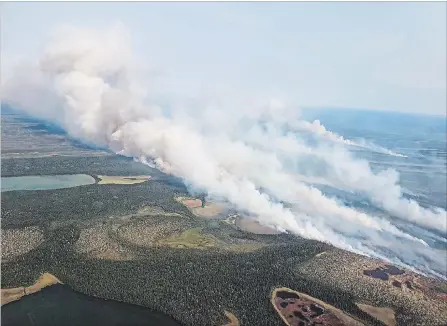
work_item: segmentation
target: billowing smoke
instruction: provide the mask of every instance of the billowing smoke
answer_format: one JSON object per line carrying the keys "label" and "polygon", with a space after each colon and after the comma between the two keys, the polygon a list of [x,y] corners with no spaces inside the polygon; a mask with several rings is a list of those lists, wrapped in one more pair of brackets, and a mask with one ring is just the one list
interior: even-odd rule
{"label": "billowing smoke", "polygon": [[[447,266],[441,255],[424,241],[398,227],[396,219],[442,233],[446,231],[446,211],[440,208],[424,209],[416,202],[403,197],[397,171],[389,170],[374,173],[367,161],[356,159],[348,150],[349,146],[361,146],[329,131],[317,121],[310,123],[299,119],[299,110],[271,98],[263,103],[227,104],[201,104],[164,107],[148,99],[151,89],[139,81],[132,56],[128,32],[119,25],[110,29],[95,31],[64,28],[54,35],[37,65],[23,68],[2,86],[2,98],[32,115],[51,120],[65,128],[69,134],[86,142],[107,147],[119,154],[130,156],[184,180],[195,187],[206,190],[211,198],[222,201],[249,214],[264,224],[308,238],[329,242],[336,246],[356,252],[383,258],[427,272],[443,276]],[[370,214],[344,205],[340,198],[328,196],[310,184],[308,180],[357,193],[390,214]],[[300,133],[309,131],[331,142],[320,141],[311,146]]]}
{"label": "billowing smoke", "polygon": [[291,122],[291,127],[298,131],[310,132],[324,139],[335,142],[355,147],[366,149],[380,153],[400,157],[406,157],[405,155],[398,153],[388,149],[366,141],[361,139],[355,141],[347,139],[340,135],[331,131],[327,130],[325,126],[321,124],[320,120],[314,120],[312,123],[302,120]]}

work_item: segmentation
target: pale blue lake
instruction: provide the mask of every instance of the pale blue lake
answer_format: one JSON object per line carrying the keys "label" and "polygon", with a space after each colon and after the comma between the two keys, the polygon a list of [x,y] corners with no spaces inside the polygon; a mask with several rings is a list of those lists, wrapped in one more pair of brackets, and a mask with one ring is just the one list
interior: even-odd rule
{"label": "pale blue lake", "polygon": [[95,183],[95,179],[89,175],[83,174],[74,174],[72,175],[54,175],[32,176],[6,177],[1,177],[1,192],[23,190],[44,190],[68,188],[85,185],[93,184]]}

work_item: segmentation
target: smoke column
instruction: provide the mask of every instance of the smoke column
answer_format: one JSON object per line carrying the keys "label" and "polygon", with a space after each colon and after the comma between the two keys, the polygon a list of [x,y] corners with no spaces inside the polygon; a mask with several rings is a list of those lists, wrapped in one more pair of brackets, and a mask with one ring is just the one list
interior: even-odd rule
{"label": "smoke column", "polygon": [[[51,39],[37,65],[24,66],[2,86],[2,99],[32,115],[58,123],[71,135],[86,142],[107,147],[119,154],[133,157],[162,171],[181,178],[199,189],[205,189],[210,197],[224,201],[235,208],[248,213],[262,223],[306,238],[320,240],[351,251],[382,258],[445,278],[446,263],[437,250],[429,247],[425,241],[398,228],[389,217],[372,215],[342,204],[339,199],[326,196],[318,189],[301,180],[318,175],[325,183],[360,193],[396,218],[444,234],[446,227],[446,211],[441,208],[425,209],[414,201],[403,198],[398,173],[391,169],[374,174],[367,161],[355,159],[345,146],[356,144],[329,131],[317,121],[312,123],[300,120],[297,112],[277,101],[270,101],[263,105],[191,106],[171,106],[169,110],[148,99],[150,88],[141,83],[136,73],[138,65],[134,60],[130,45],[130,36],[122,25],[116,25],[109,29],[97,30],[62,28]],[[309,131],[334,141],[310,146],[299,135]]]}
{"label": "smoke column", "polygon": [[302,120],[291,123],[292,128],[298,131],[309,132],[318,136],[324,139],[334,142],[356,147],[362,148],[381,153],[393,156],[402,157],[406,157],[404,154],[396,153],[386,148],[361,140],[355,141],[346,139],[342,136],[328,130],[326,128],[319,120],[315,120],[311,123],[307,121]]}

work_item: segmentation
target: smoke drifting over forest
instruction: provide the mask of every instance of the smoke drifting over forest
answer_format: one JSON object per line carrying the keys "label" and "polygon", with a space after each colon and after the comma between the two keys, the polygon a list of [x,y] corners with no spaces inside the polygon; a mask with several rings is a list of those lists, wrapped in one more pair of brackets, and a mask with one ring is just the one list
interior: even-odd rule
{"label": "smoke drifting over forest", "polygon": [[[442,234],[446,229],[446,211],[441,208],[425,209],[415,201],[404,198],[398,173],[392,169],[374,173],[367,161],[358,159],[348,150],[352,145],[391,155],[401,155],[381,147],[356,140],[349,140],[326,129],[318,120],[311,122],[301,120],[297,109],[274,98],[261,105],[222,106],[172,106],[168,109],[150,99],[151,87],[141,83],[135,73],[137,65],[133,58],[129,33],[120,25],[102,30],[63,28],[53,35],[37,64],[23,65],[2,87],[2,99],[31,115],[52,121],[64,128],[70,135],[87,143],[106,147],[118,154],[134,157],[144,163],[181,178],[199,189],[205,190],[211,198],[224,201],[265,224],[307,238],[325,241],[342,248],[408,265],[423,271],[440,275],[446,270],[446,261],[438,250],[431,248],[421,239],[400,229],[393,222],[396,218]],[[394,216],[369,214],[355,208],[344,206],[339,199],[328,196],[305,180],[316,175],[324,183],[365,196],[372,204]],[[316,141],[311,144],[306,140],[309,133]]]}

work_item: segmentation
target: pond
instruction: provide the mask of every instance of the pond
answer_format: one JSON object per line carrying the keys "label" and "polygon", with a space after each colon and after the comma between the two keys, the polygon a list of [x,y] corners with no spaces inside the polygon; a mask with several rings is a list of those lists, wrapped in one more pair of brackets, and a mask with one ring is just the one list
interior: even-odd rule
{"label": "pond", "polygon": [[94,184],[95,180],[92,176],[84,174],[75,174],[71,175],[52,175],[30,176],[8,177],[1,177],[1,192],[23,190],[44,190],[68,188],[84,185]]}
{"label": "pond", "polygon": [[111,300],[105,300],[80,293],[73,290],[65,285],[57,284],[45,288],[34,294],[25,296],[19,300],[7,304],[1,307],[1,315],[2,325],[40,326],[57,325],[78,325],[89,326],[106,325],[110,326],[129,325],[134,325],[179,326],[180,324],[172,318],[160,312],[147,308],[122,302]]}

